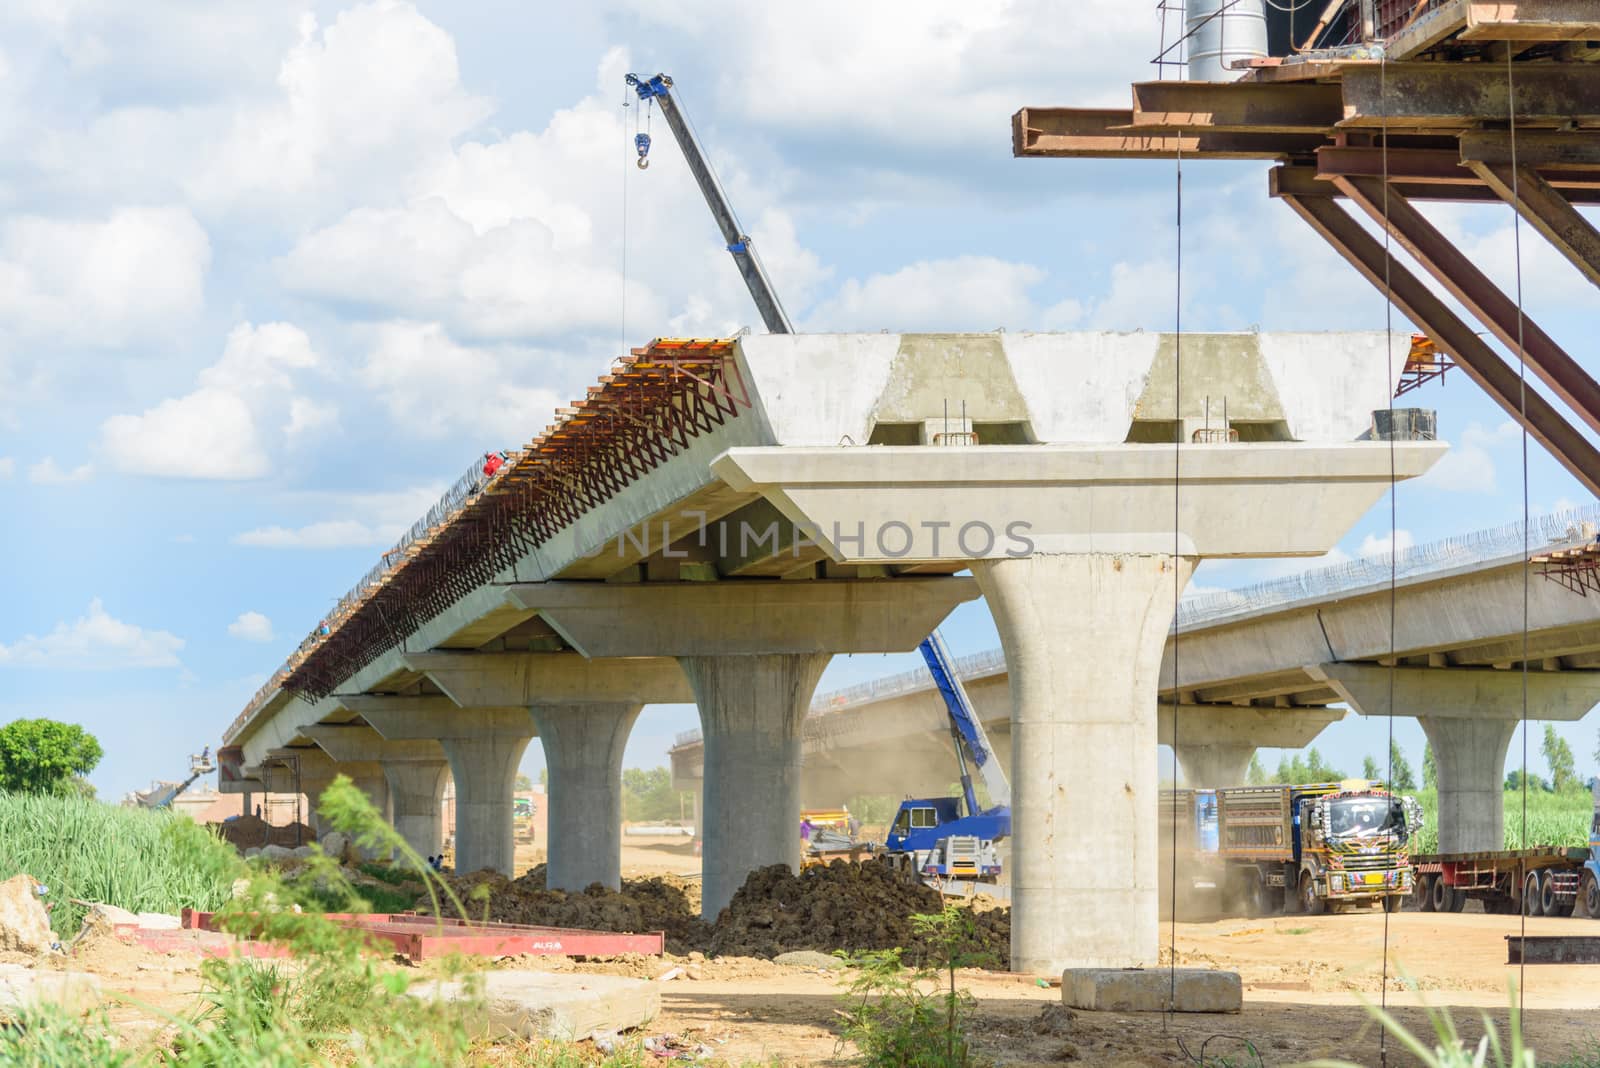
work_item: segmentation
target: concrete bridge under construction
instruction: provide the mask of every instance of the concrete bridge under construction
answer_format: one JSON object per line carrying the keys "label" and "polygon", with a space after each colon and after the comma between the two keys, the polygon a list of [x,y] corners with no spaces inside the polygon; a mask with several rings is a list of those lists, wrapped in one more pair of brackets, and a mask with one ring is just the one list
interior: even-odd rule
{"label": "concrete bridge under construction", "polygon": [[[1503,776],[1511,736],[1520,720],[1579,720],[1600,700],[1600,597],[1590,597],[1572,567],[1592,568],[1600,509],[1588,508],[1403,550],[1393,564],[1394,635],[1390,635],[1391,565],[1387,556],[1338,564],[1243,589],[1185,599],[1163,656],[1156,708],[1159,741],[1175,747],[1185,781],[1197,786],[1241,784],[1256,747],[1300,748],[1351,709],[1366,716],[1416,716],[1439,765],[1439,849],[1449,852],[1503,848]],[[943,703],[927,672],[921,669],[818,696],[806,722],[801,791],[808,805],[832,805],[859,793],[937,795],[949,786],[954,760]],[[1003,649],[992,649],[957,661],[966,689],[1007,767],[1012,753],[1009,678]],[[674,782],[682,790],[702,787],[704,745],[698,731],[681,734],[671,753]],[[1527,584],[1527,644],[1523,644],[1523,596]]]}
{"label": "concrete bridge under construction", "polygon": [[[570,889],[620,879],[620,765],[627,734],[644,703],[694,701],[704,730],[703,908],[714,916],[753,868],[798,861],[804,726],[816,683],[834,653],[908,652],[959,603],[985,596],[1006,649],[1014,795],[1012,968],[1037,973],[1080,965],[1151,965],[1157,958],[1156,749],[1162,653],[1179,593],[1201,558],[1315,555],[1327,552],[1396,480],[1421,475],[1446,449],[1439,441],[1375,439],[1373,409],[1388,409],[1410,339],[1368,334],[1233,334],[753,335],[726,341],[658,341],[624,359],[493,476],[470,477],[393,549],[225,731],[228,790],[264,789],[292,777],[313,798],[340,772],[366,790],[421,853],[438,851],[438,801],[447,767],[457,786],[457,869],[511,868],[513,779],[528,743],[538,736],[550,770],[549,883]],[[1203,703],[1206,680],[1185,668],[1178,688]],[[1317,705],[1323,695],[1311,685],[1272,694]]]}

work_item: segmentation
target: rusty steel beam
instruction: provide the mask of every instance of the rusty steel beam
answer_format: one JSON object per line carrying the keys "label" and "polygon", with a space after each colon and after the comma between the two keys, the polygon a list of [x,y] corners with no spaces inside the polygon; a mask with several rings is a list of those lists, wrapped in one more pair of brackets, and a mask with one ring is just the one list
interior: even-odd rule
{"label": "rusty steel beam", "polygon": [[1528,167],[1475,162],[1471,166],[1474,172],[1577,267],[1590,282],[1600,287],[1600,233],[1552,184]]}
{"label": "rusty steel beam", "polygon": [[1458,35],[1462,41],[1555,41],[1600,39],[1600,0],[1474,0],[1465,5],[1465,26]]}
{"label": "rusty steel beam", "polygon": [[1339,86],[1314,83],[1271,83],[1249,82],[1219,83],[1165,81],[1133,84],[1132,126],[1137,130],[1183,130],[1204,129],[1222,132],[1251,133],[1308,134],[1329,133],[1345,114]]}
{"label": "rusty steel beam", "polygon": [[1520,314],[1517,305],[1418,211],[1402,194],[1378,179],[1364,178],[1335,178],[1334,183],[1381,226],[1386,226],[1393,237],[1449,292],[1511,350],[1520,348],[1530,368],[1563,402],[1567,404],[1593,429],[1600,430],[1600,385],[1526,314]]}
{"label": "rusty steel beam", "polygon": [[[1515,370],[1418,278],[1397,260],[1330,196],[1285,191],[1320,184],[1313,176],[1288,174],[1295,168],[1278,167],[1271,172],[1272,195],[1285,201],[1373,285],[1388,294],[1395,306],[1430,337],[1440,349],[1452,354],[1466,373],[1590,492],[1600,496],[1600,451],[1537,391],[1525,387]],[[1525,397],[1526,419],[1522,416]]]}
{"label": "rusty steel beam", "polygon": [[1600,168],[1600,130],[1575,130],[1560,132],[1539,131],[1517,132],[1514,146],[1509,132],[1477,131],[1463,133],[1459,139],[1460,160],[1465,164],[1476,162],[1525,165],[1537,168],[1552,175],[1558,170],[1572,168],[1583,169]]}
{"label": "rusty steel beam", "polygon": [[[1339,177],[1387,177],[1392,181],[1421,184],[1468,185],[1493,184],[1482,177],[1471,163],[1463,161],[1459,152],[1445,149],[1390,148],[1387,153],[1380,147],[1350,147],[1322,146],[1316,152],[1319,176],[1330,180]],[[1546,176],[1550,185],[1560,188],[1600,189],[1600,164],[1590,169],[1553,170]]]}
{"label": "rusty steel beam", "polygon": [[[1506,122],[1510,113],[1508,76],[1505,64],[1393,63],[1346,67],[1342,73],[1343,117],[1339,127],[1418,129],[1470,129],[1485,123]],[[1514,75],[1517,123],[1564,127],[1574,124],[1600,124],[1600,79],[1589,64],[1549,63],[1517,63]]]}
{"label": "rusty steel beam", "polygon": [[1211,130],[1168,132],[1132,130],[1132,111],[1122,109],[1023,108],[1013,116],[1013,151],[1015,157],[1172,159],[1181,154],[1184,158],[1281,160],[1293,156],[1308,155],[1326,141],[1322,135],[1222,132]]}
{"label": "rusty steel beam", "polygon": [[[1390,187],[1411,201],[1478,203],[1501,203],[1500,198],[1493,190],[1480,182],[1465,184],[1395,180]],[[1283,170],[1284,177],[1280,179],[1291,187],[1283,190],[1284,194],[1344,198],[1346,194],[1333,183],[1333,176],[1320,178],[1317,171],[1309,167],[1290,167]],[[1576,188],[1566,192],[1572,203],[1600,204],[1600,189]]]}

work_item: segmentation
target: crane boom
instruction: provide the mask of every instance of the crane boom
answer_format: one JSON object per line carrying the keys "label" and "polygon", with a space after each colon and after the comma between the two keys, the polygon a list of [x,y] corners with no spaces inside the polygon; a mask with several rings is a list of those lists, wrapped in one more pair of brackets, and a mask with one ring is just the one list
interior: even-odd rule
{"label": "crane boom", "polygon": [[[679,103],[671,92],[673,81],[663,73],[650,78],[628,73],[626,80],[636,91],[641,102],[656,102],[678,144],[723,236],[727,249],[733,257],[768,331],[775,334],[792,334],[793,327],[753,247],[749,236],[741,232],[731,205]],[[646,166],[650,141],[647,134],[637,137],[640,167]]]}
{"label": "crane boom", "polygon": [[948,711],[960,761],[963,793],[970,815],[979,811],[962,748],[968,753],[981,776],[992,806],[1010,806],[1011,797],[1009,782],[1001,765],[954,669],[952,658],[937,629],[918,646]]}

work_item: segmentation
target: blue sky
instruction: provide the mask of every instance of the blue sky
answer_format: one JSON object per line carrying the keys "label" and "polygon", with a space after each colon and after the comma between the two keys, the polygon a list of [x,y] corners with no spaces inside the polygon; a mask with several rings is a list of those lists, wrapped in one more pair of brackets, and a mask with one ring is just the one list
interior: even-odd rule
{"label": "blue sky", "polygon": [[[666,334],[729,332],[755,316],[663,125],[648,173],[631,166],[635,111],[622,109],[625,70],[672,73],[792,313],[804,330],[1171,328],[1174,312],[1173,164],[1012,160],[1008,117],[1022,104],[1119,104],[1130,81],[1150,77],[1158,26],[1112,0],[1000,3],[754,5],[720,0],[664,5],[605,0],[584,6],[455,2],[262,4],[249,0],[19,0],[0,11],[0,508],[7,551],[0,555],[0,720],[39,714],[84,723],[108,751],[93,779],[107,796],[182,770],[187,752],[214,741],[257,686],[338,596],[479,452],[528,440],[624,346]],[[1184,170],[1184,326],[1193,329],[1372,329],[1386,325],[1384,301],[1286,209],[1266,199],[1265,164],[1189,164]],[[1521,437],[1465,378],[1412,395],[1433,408],[1456,453],[1397,499],[1401,544],[1498,524],[1522,515]],[[1525,230],[1522,282],[1529,314],[1588,363],[1597,292]],[[1510,212],[1500,207],[1428,209],[1497,280],[1515,278]],[[1348,769],[1383,751],[1387,725],[1355,719],[1327,731],[1321,748]],[[629,764],[654,765],[693,709],[649,708],[628,749]],[[1578,486],[1534,448],[1527,491],[1534,512],[1588,501]],[[1314,562],[1205,563],[1194,585],[1222,589]],[[985,607],[961,609],[944,630],[957,654],[997,644]],[[908,656],[838,658],[822,684],[836,687],[914,665]],[[1353,529],[1339,552],[1382,551],[1390,532],[1386,502]],[[1589,770],[1600,717],[1563,727]],[[1396,736],[1417,758],[1421,731],[1402,720]]]}

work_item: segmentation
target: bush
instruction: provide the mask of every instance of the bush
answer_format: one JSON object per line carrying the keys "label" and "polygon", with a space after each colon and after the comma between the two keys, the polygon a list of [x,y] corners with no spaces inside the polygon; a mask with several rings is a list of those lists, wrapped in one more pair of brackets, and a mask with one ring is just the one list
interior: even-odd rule
{"label": "bush", "polygon": [[[1545,845],[1576,847],[1586,846],[1594,805],[1588,792],[1551,793],[1530,789],[1527,795],[1527,837],[1522,836],[1523,794],[1519,791],[1507,791],[1504,795],[1504,848],[1511,849]],[[1424,810],[1424,829],[1412,847],[1416,853],[1436,852],[1438,839],[1437,791],[1423,790],[1414,794]]]}
{"label": "bush", "polygon": [[227,901],[234,878],[242,873],[242,864],[232,847],[186,817],[169,812],[117,807],[76,796],[0,794],[0,881],[25,872],[49,888],[53,929],[64,939],[78,933],[85,910],[70,899],[103,902],[133,911],[177,913],[185,906],[214,911]]}

